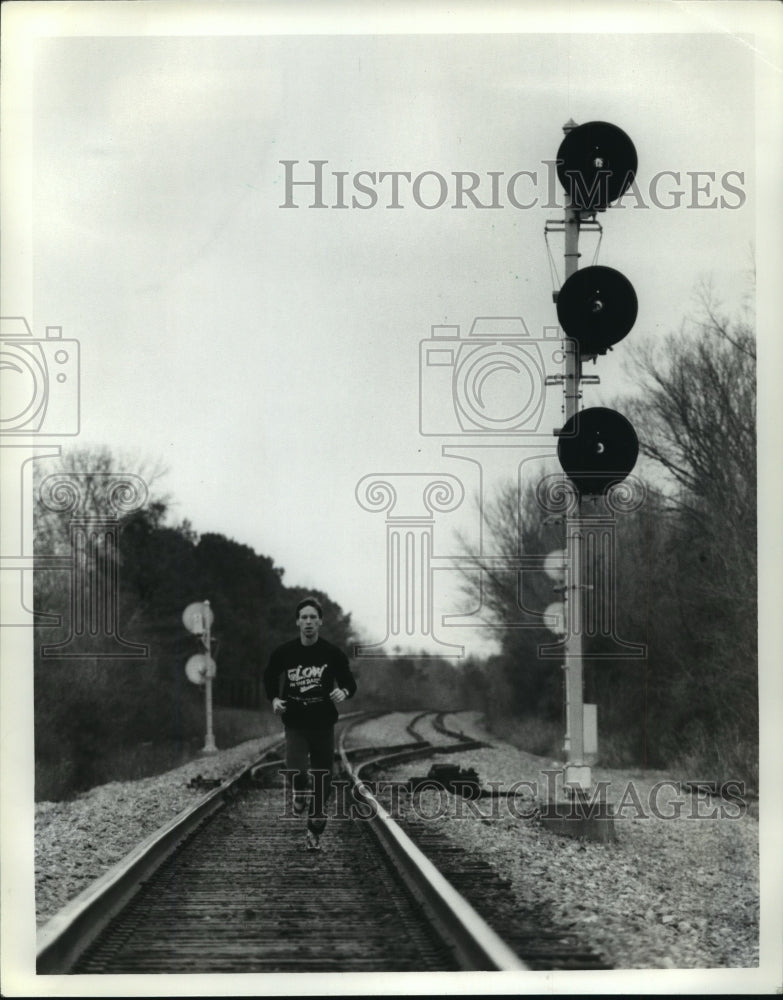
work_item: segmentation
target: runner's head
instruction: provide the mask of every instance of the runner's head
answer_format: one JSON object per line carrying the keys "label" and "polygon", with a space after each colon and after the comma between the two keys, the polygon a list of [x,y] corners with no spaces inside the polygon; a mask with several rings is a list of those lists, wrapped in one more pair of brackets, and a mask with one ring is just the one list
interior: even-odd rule
{"label": "runner's head", "polygon": [[309,597],[299,602],[296,608],[296,624],[299,629],[301,641],[306,645],[314,643],[318,638],[319,631],[322,624],[322,608],[319,602],[314,598]]}

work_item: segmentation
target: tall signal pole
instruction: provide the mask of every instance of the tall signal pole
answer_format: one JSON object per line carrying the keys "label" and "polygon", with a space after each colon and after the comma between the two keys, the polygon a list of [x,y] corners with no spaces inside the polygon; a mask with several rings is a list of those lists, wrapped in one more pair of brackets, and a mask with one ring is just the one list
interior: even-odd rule
{"label": "tall signal pole", "polygon": [[[558,436],[558,459],[577,492],[572,514],[566,516],[566,549],[568,572],[565,587],[566,634],[565,651],[567,730],[564,784],[576,797],[582,796],[591,788],[591,769],[585,759],[585,708],[583,700],[584,637],[586,633],[586,592],[596,575],[585,566],[585,522],[582,497],[600,495],[625,478],[633,468],[638,452],[638,441],[631,425],[619,414],[601,407],[581,410],[581,383],[599,381],[598,376],[583,376],[582,361],[603,354],[628,333],[636,319],[637,301],[632,287],[624,276],[611,268],[591,266],[578,272],[580,227],[624,193],[633,181],[638,161],[633,143],[622,130],[606,122],[591,122],[580,126],[570,120],[563,127],[565,137],[558,151],[557,172],[566,193],[564,220],[564,285],[555,296],[559,321],[572,346],[565,351],[564,396],[565,423]],[[599,223],[589,223],[600,231]]]}
{"label": "tall signal pole", "polygon": [[[565,647],[566,707],[568,754],[564,777],[566,787],[576,792],[589,790],[591,783],[591,771],[584,758],[583,657],[582,624],[583,620],[581,495],[577,492],[576,508],[573,516],[566,516],[566,545],[567,565],[571,567],[566,582],[566,621],[567,631]],[[577,271],[580,253],[578,249],[581,219],[579,210],[574,206],[572,196],[567,193],[564,217],[564,281]],[[572,342],[572,348],[565,353],[564,407],[566,422],[572,419],[579,410],[582,364],[581,353],[576,344]],[[567,135],[576,123],[570,120],[562,129]]]}
{"label": "tall signal pole", "polygon": [[203,753],[213,753],[217,751],[213,727],[213,700],[211,664],[211,627],[213,619],[209,601],[205,599],[203,620],[204,624],[204,633],[202,639],[205,650],[206,660],[208,667],[205,673],[205,697],[206,725],[205,744],[203,748]]}

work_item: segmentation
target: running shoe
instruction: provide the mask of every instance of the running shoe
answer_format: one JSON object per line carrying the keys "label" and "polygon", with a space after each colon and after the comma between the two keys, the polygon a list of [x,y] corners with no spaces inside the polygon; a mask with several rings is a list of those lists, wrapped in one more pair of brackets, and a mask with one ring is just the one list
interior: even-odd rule
{"label": "running shoe", "polygon": [[305,839],[305,849],[308,851],[321,851],[322,849],[319,836],[311,830],[308,830]]}

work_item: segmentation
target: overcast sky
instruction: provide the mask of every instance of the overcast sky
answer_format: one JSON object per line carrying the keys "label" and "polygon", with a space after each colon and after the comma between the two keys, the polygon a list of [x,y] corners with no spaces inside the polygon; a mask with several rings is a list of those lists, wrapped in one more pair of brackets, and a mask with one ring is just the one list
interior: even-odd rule
{"label": "overcast sky", "polygon": [[[626,130],[639,151],[638,193],[599,217],[604,229],[598,262],[619,268],[633,281],[641,305],[633,340],[661,337],[695,310],[695,285],[708,275],[729,307],[741,304],[755,237],[754,48],[751,40],[720,31],[693,34],[701,26],[683,15],[680,34],[247,35],[243,37],[49,37],[35,46],[33,105],[33,324],[37,335],[53,323],[81,343],[81,445],[104,443],[165,465],[174,519],[189,518],[198,532],[219,531],[270,556],[286,570],[285,582],[327,590],[372,641],[385,631],[386,567],[384,519],[359,507],[354,487],[369,472],[452,473],[467,490],[462,508],[435,521],[436,554],[455,554],[452,528],[475,531],[476,466],[442,455],[442,445],[458,443],[451,398],[428,370],[421,392],[444,396],[444,437],[419,434],[419,345],[434,324],[460,325],[464,337],[475,316],[521,316],[534,338],[557,321],[551,292],[562,277],[562,236],[543,237],[545,221],[562,217],[562,196],[544,161],[555,159],[565,121],[607,120]],[[588,403],[604,402],[622,388],[622,344],[596,368],[603,385],[588,390]],[[480,209],[457,193],[455,171],[478,174],[477,201],[493,202],[491,173],[500,174],[495,209]],[[323,208],[312,208],[314,187],[287,189],[284,160],[296,160],[290,179],[313,180],[312,160],[323,160]],[[455,576],[438,573],[436,603],[443,612],[454,611]],[[353,185],[359,171],[373,172],[377,204]],[[549,409],[559,423],[560,390],[548,389]],[[389,180],[377,174],[402,170],[396,204]],[[592,262],[597,239],[583,236],[584,263]],[[519,178],[509,197],[508,179],[519,170],[536,174]],[[345,174],[341,199],[334,172]]]}

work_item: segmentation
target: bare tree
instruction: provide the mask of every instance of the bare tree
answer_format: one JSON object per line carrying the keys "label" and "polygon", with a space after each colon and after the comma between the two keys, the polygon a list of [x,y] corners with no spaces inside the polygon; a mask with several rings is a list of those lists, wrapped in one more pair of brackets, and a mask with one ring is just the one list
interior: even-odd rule
{"label": "bare tree", "polygon": [[642,452],[662,488],[661,516],[669,519],[667,554],[659,584],[675,601],[669,601],[669,613],[678,615],[666,642],[673,644],[679,669],[676,677],[665,671],[682,700],[689,699],[690,717],[698,717],[716,747],[733,732],[738,740],[755,740],[757,720],[757,580],[756,344],[751,314],[732,319],[718,306],[709,285],[701,287],[701,316],[658,345],[634,350],[629,370],[638,387],[635,395],[617,404],[634,422]]}
{"label": "bare tree", "polygon": [[[106,446],[72,448],[55,461],[34,463],[34,543],[36,559],[39,563],[34,576],[35,609],[46,614],[68,612],[71,578],[62,568],[46,569],[46,557],[60,557],[69,560],[72,568],[76,559],[84,571],[88,557],[87,548],[91,549],[94,564],[91,569],[93,585],[99,571],[107,573],[120,564],[119,534],[132,520],[141,518],[152,527],[160,526],[165,517],[170,498],[155,490],[155,485],[167,472],[161,464],[135,455],[116,453]],[[76,518],[99,529],[90,534],[89,546],[74,545],[72,533]],[[124,602],[123,614],[126,624],[130,624],[140,609],[136,599]],[[113,537],[99,527],[112,522]],[[94,550],[100,550],[101,559],[96,559]]]}
{"label": "bare tree", "polygon": [[487,699],[503,715],[535,716],[542,713],[552,718],[561,714],[561,672],[552,660],[539,656],[539,644],[555,642],[555,637],[537,618],[555,599],[552,581],[543,570],[513,568],[513,557],[520,555],[544,556],[563,545],[562,530],[546,522],[546,515],[537,501],[535,486],[530,483],[521,495],[516,481],[510,480],[492,499],[480,508],[485,551],[512,557],[511,565],[502,566],[476,549],[475,543],[462,536],[459,540],[464,554],[472,558],[473,566],[462,570],[462,587],[466,608],[479,608],[487,624],[499,627],[496,635],[502,650],[494,658],[486,675]]}
{"label": "bare tree", "polygon": [[69,541],[68,516],[57,510],[55,504],[45,502],[40,490],[45,482],[56,480],[65,484],[70,481],[78,495],[78,512],[81,517],[101,517],[107,513],[106,482],[112,477],[117,480],[132,477],[142,483],[145,496],[141,509],[158,524],[163,520],[170,501],[169,495],[156,492],[154,486],[168,473],[162,463],[130,454],[114,452],[106,445],[95,447],[80,447],[67,450],[54,462],[37,462],[34,466],[34,513],[35,547],[38,552],[52,554],[61,553]]}
{"label": "bare tree", "polygon": [[702,295],[703,315],[699,321],[683,328],[679,335],[670,335],[658,348],[648,347],[633,352],[630,370],[639,388],[636,396],[620,404],[635,424],[643,454],[665,473],[670,486],[666,491],[671,508],[681,513],[692,545],[700,546],[713,571],[700,581],[707,590],[730,587],[735,601],[747,611],[755,607],[757,466],[756,461],[756,351],[753,327],[747,319],[732,322],[717,309],[707,288]]}

